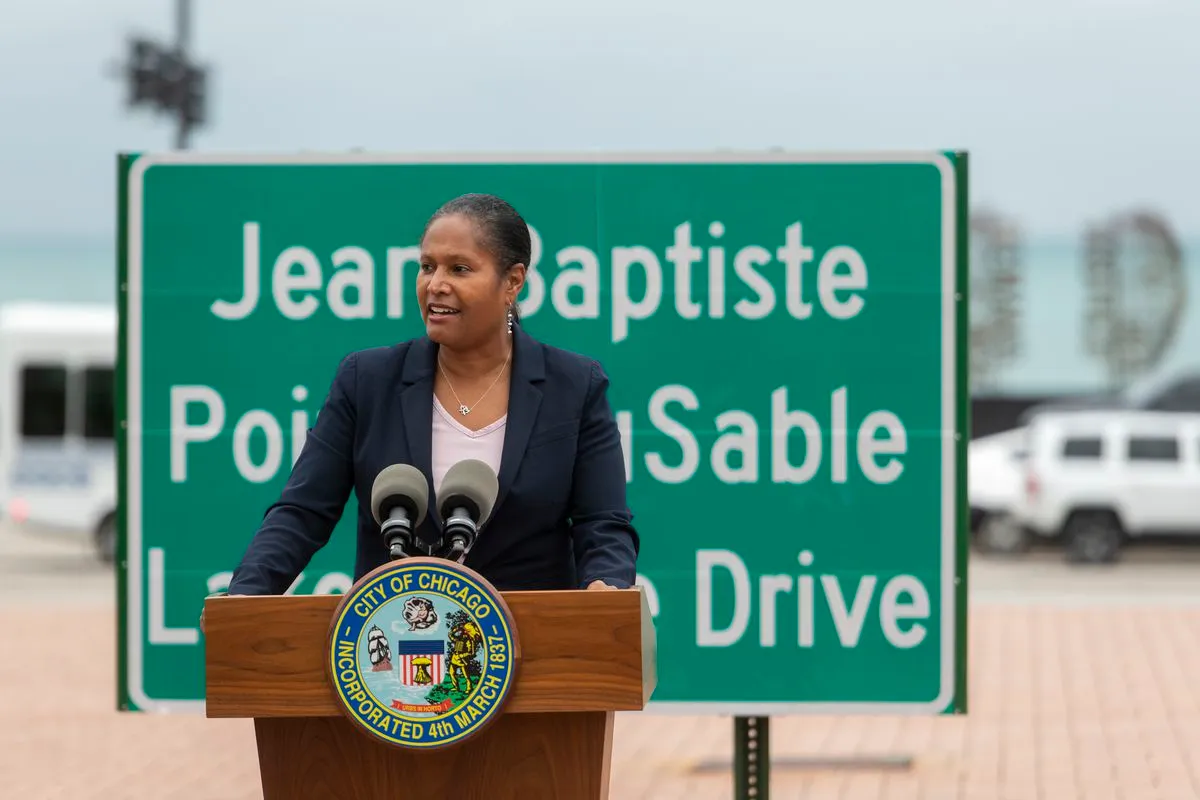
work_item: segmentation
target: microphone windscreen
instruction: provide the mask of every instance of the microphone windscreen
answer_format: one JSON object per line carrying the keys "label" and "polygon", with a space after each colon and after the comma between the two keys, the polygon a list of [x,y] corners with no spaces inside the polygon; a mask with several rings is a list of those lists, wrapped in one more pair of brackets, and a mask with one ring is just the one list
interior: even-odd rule
{"label": "microphone windscreen", "polygon": [[371,509],[375,521],[381,525],[392,509],[399,505],[405,508],[415,528],[421,524],[427,512],[429,495],[428,481],[422,472],[414,466],[403,464],[395,464],[387,467],[378,474],[372,486],[371,499]]}
{"label": "microphone windscreen", "polygon": [[472,506],[478,515],[477,524],[482,525],[490,515],[498,494],[498,479],[491,467],[484,462],[474,459],[467,459],[456,463],[447,470],[439,490],[439,511],[443,518],[447,518],[455,506]]}

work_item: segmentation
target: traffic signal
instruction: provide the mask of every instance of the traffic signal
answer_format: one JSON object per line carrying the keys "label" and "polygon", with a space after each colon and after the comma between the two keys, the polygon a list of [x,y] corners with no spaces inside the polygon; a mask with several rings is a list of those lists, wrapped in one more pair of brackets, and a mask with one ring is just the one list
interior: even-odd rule
{"label": "traffic signal", "polygon": [[165,90],[161,68],[162,51],[154,42],[144,39],[135,39],[130,42],[130,58],[127,66],[128,88],[127,103],[130,107],[149,106],[161,108]]}
{"label": "traffic signal", "polygon": [[182,94],[182,99],[180,111],[185,122],[190,127],[200,127],[204,125],[206,120],[207,100],[207,72],[205,68],[188,65],[184,68]]}
{"label": "traffic signal", "polygon": [[127,81],[127,106],[132,107],[148,107],[157,111],[175,115],[180,122],[182,139],[190,131],[204,125],[207,117],[207,69],[192,63],[176,49],[164,47],[149,39],[135,38],[129,42],[129,59],[125,69]]}

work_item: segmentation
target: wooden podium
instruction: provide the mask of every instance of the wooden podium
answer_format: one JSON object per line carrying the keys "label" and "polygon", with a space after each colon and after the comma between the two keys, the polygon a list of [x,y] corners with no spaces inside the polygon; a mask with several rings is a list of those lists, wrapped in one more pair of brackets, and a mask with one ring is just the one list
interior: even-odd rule
{"label": "wooden podium", "polygon": [[502,712],[488,726],[461,743],[430,751],[409,751],[376,740],[345,717],[325,673],[331,619],[340,598],[336,596],[213,596],[205,601],[206,653],[206,713],[209,718],[254,718],[264,800],[411,798],[425,800],[594,800],[607,797],[615,710],[642,710],[656,684],[654,628],[644,591],[636,589],[613,591],[543,591],[502,593],[520,637],[521,657],[515,685]]}

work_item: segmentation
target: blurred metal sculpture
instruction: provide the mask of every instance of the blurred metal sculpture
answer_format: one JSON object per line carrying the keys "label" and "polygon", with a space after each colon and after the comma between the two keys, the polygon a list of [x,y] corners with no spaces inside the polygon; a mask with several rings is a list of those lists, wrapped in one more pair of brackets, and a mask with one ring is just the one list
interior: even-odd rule
{"label": "blurred metal sculpture", "polygon": [[970,368],[972,391],[994,389],[1001,369],[1020,354],[1019,323],[1020,319],[1021,245],[1019,232],[1015,223],[994,211],[982,210],[973,213],[971,219],[970,295]]}
{"label": "blurred metal sculpture", "polygon": [[1084,243],[1087,296],[1084,337],[1088,354],[1100,359],[1106,368],[1111,390],[1121,390],[1137,378],[1151,371],[1163,358],[1179,330],[1187,300],[1187,289],[1180,244],[1166,221],[1153,213],[1137,211],[1117,215],[1086,230]]}

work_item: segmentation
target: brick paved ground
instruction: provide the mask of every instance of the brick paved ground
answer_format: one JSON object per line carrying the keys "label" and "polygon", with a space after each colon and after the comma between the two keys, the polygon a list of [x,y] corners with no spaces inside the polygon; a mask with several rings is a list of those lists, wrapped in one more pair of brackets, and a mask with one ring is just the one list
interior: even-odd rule
{"label": "brick paved ground", "polygon": [[[983,800],[1197,800],[1200,796],[1200,608],[1076,608],[983,606],[973,609],[971,632],[971,714],[965,718],[807,718],[776,720],[772,732],[775,756],[911,755],[916,761],[910,770],[873,772],[774,770],[772,798]],[[0,797],[27,800],[58,798],[233,800],[258,796],[252,732],[247,722],[116,714],[114,710],[114,630],[111,610],[83,607],[0,610]],[[730,798],[729,774],[696,774],[693,765],[731,753],[731,723],[725,719],[631,716],[619,718],[613,768],[613,800]],[[68,619],[71,634],[67,641],[53,636]]]}

